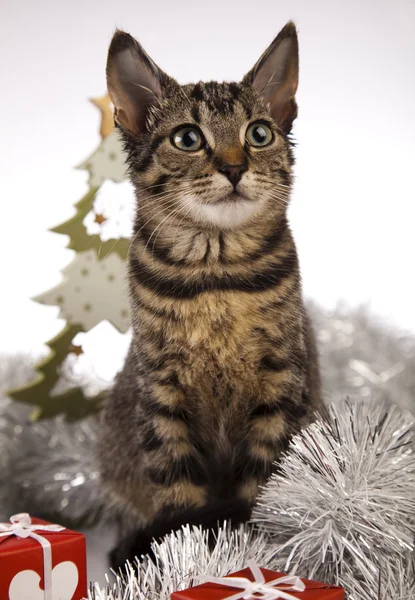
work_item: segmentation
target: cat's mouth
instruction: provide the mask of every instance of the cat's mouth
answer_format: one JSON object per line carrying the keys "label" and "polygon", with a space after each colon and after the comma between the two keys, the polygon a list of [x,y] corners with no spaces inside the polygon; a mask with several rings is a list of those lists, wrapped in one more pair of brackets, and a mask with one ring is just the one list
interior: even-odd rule
{"label": "cat's mouth", "polygon": [[250,201],[252,200],[241,193],[237,191],[233,191],[228,194],[217,199],[214,203],[215,205],[236,203],[244,201]]}

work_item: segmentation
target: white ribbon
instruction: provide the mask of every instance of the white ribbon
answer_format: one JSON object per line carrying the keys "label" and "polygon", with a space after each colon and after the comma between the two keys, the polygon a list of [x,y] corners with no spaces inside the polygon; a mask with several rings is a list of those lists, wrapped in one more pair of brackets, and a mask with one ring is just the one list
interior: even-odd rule
{"label": "white ribbon", "polygon": [[[283,576],[265,583],[265,579],[260,569],[254,560],[249,560],[248,567],[252,572],[254,579],[254,583],[244,577],[196,577],[195,579],[202,582],[208,582],[236,588],[241,588],[241,591],[226,598],[226,600],[233,600],[248,599],[253,597],[265,600],[298,600],[298,597],[286,592],[293,591],[303,592],[306,588],[305,584],[299,577],[293,576]],[[253,596],[260,593],[260,596]]]}
{"label": "white ribbon", "polygon": [[20,513],[10,517],[10,523],[0,523],[0,538],[13,535],[22,538],[30,537],[39,542],[43,549],[44,577],[44,600],[52,600],[52,554],[50,541],[34,532],[37,530],[48,532],[60,532],[66,528],[55,524],[46,525],[38,524],[32,524],[30,515],[27,513]]}

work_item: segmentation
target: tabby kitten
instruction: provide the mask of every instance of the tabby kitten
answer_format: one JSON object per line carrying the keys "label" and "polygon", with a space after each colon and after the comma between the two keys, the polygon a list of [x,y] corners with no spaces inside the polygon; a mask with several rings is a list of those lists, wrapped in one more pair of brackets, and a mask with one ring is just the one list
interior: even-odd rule
{"label": "tabby kitten", "polygon": [[103,409],[100,448],[103,480],[115,504],[141,534],[113,560],[123,560],[134,552],[140,552],[155,532],[160,535],[186,521],[210,523],[215,515],[247,519],[260,487],[275,469],[275,463],[289,443],[290,437],[311,421],[315,409],[321,405],[318,367],[314,339],[303,303],[297,254],[286,216],[290,192],[293,157],[289,134],[297,112],[295,97],[298,79],[298,43],[294,23],[288,23],[241,83],[200,83],[182,86],[158,68],[137,42],[125,32],[116,31],[109,49],[107,69],[108,90],[115,109],[115,119],[125,143],[132,182],[136,190],[137,210],[128,263],[132,315],[133,337],[126,362]]}

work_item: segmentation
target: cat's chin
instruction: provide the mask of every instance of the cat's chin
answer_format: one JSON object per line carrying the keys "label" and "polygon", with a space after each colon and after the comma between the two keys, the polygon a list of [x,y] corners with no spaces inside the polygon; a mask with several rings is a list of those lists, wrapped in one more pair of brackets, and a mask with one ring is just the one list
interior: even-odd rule
{"label": "cat's chin", "polygon": [[262,207],[262,202],[249,200],[238,194],[233,193],[222,200],[218,201],[213,204],[201,204],[196,198],[192,197],[187,205],[191,215],[197,222],[209,226],[214,226],[223,229],[234,229],[239,227],[247,222],[261,211]]}

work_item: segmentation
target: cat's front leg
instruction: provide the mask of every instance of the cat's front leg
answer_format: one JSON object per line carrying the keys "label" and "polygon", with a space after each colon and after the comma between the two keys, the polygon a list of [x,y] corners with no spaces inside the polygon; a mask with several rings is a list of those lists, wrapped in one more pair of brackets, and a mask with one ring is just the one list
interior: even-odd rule
{"label": "cat's front leg", "polygon": [[[135,524],[130,518],[130,526],[123,529],[121,538],[111,554],[111,566],[115,569],[123,565],[126,560],[134,561],[134,557],[151,552],[151,544],[154,538],[158,539],[178,528],[186,522],[185,516],[192,516],[198,521],[198,512],[207,505],[207,480],[202,460],[190,441],[190,430],[192,422],[192,413],[187,405],[184,393],[173,371],[165,366],[163,369],[149,370],[147,374],[147,385],[141,389],[137,408],[140,425],[135,435],[139,446],[136,453],[139,477],[134,477],[130,483],[125,500],[132,504],[139,517]],[[148,502],[140,501],[145,494]]]}
{"label": "cat's front leg", "polygon": [[207,502],[207,476],[203,461],[191,441],[191,431],[193,414],[186,401],[184,393],[176,377],[162,378],[153,377],[148,400],[142,406],[144,419],[142,433],[143,474],[151,490],[154,515],[160,515],[167,507],[171,510],[202,507]]}
{"label": "cat's front leg", "polygon": [[248,434],[239,454],[235,477],[237,484],[238,496],[253,504],[256,500],[260,486],[264,484],[272,473],[278,471],[278,462],[282,455],[288,448],[292,436],[311,420],[310,400],[306,391],[305,372],[298,363],[269,356],[262,360],[260,375],[261,379],[260,394],[252,402],[248,417]]}
{"label": "cat's front leg", "polygon": [[290,439],[290,430],[285,421],[280,409],[273,405],[258,404],[251,412],[249,433],[247,439],[238,452],[235,468],[235,480],[237,492],[237,496],[244,499],[252,505],[256,502],[260,486],[265,484],[270,475],[277,470],[277,462],[288,447]]}

